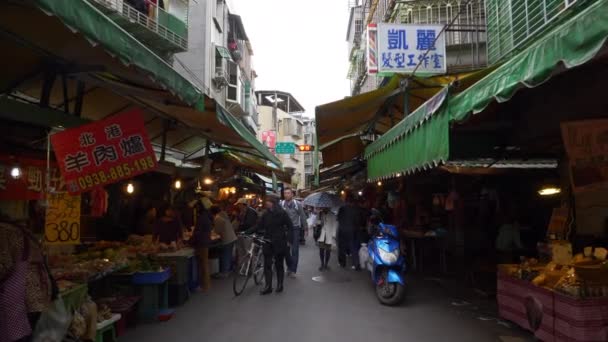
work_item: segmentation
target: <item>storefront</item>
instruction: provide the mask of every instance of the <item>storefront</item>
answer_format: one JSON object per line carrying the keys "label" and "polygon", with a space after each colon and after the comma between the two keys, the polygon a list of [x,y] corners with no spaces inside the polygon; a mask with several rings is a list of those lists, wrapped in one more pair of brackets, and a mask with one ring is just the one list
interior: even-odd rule
{"label": "storefront", "polygon": [[[608,1],[597,1],[557,26],[544,37],[500,66],[460,94],[437,95],[366,148],[369,183],[400,182],[404,187],[397,195],[409,209],[403,227],[406,231],[412,228],[427,236],[446,235],[446,239],[457,241],[460,229],[465,251],[473,249],[472,260],[487,260],[486,272],[497,274],[497,296],[501,316],[533,332],[541,339],[603,340],[608,330],[606,311],[606,242],[606,185],[603,171],[606,157],[602,135],[608,118],[606,97],[601,94],[606,84],[606,50]],[[476,263],[465,263],[468,274]],[[497,271],[496,264],[507,263]],[[452,259],[448,257],[446,271]]]}

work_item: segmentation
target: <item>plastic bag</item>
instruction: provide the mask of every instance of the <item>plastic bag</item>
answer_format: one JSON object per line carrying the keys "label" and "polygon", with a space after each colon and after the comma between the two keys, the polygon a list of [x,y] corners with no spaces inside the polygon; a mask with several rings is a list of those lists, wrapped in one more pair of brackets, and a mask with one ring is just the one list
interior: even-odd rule
{"label": "plastic bag", "polygon": [[72,318],[66,309],[62,299],[60,297],[51,303],[47,311],[43,312],[38,322],[34,331],[32,341],[35,342],[61,342],[65,336],[70,325]]}
{"label": "plastic bag", "polygon": [[363,244],[362,245],[358,252],[359,254],[359,258],[360,264],[364,269],[368,269],[368,271],[371,267],[368,265],[369,261],[369,257],[367,245]]}

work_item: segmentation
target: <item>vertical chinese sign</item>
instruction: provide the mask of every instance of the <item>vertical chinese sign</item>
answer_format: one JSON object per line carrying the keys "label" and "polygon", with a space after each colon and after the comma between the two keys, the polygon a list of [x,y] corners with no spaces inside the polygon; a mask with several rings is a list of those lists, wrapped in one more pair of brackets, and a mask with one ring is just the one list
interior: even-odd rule
{"label": "vertical chinese sign", "polygon": [[140,110],[134,110],[99,121],[51,135],[51,141],[57,161],[65,182],[67,191],[72,194],[76,194],[138,175],[155,169],[157,165],[156,156],[146,132],[143,117]]}
{"label": "vertical chinese sign", "polygon": [[272,131],[263,131],[262,134],[262,141],[265,146],[267,146],[270,151],[274,151],[276,144],[276,132]]}
{"label": "vertical chinese sign", "polygon": [[64,244],[80,244],[80,228],[81,196],[77,195],[73,196],[66,193],[52,193],[48,195],[48,206],[46,210],[45,225],[45,241],[49,244],[59,245]]}
{"label": "vertical chinese sign", "polygon": [[425,75],[444,74],[447,72],[446,61],[445,34],[441,34],[443,27],[442,25],[421,25],[399,24],[389,24],[383,23],[378,25],[378,48],[377,52],[378,58],[378,73],[403,73],[410,74],[415,70],[417,75]]}
{"label": "vertical chinese sign", "polygon": [[608,187],[608,120],[604,119],[598,120],[591,120],[567,122],[561,124],[562,136],[570,164],[571,182],[575,192],[579,192],[601,188]]}

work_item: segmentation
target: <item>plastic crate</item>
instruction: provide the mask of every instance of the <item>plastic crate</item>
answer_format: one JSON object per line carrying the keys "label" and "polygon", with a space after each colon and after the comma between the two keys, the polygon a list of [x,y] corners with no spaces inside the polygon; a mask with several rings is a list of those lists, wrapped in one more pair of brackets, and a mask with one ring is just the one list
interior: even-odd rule
{"label": "plastic crate", "polygon": [[572,298],[560,293],[555,293],[555,306],[556,316],[565,321],[570,322],[574,325],[585,326],[608,326],[608,298],[598,298],[580,299]]}
{"label": "plastic crate", "polygon": [[190,260],[194,257],[180,256],[176,256],[174,257],[163,257],[159,258],[160,263],[164,266],[170,269],[171,273],[170,278],[170,283],[173,284],[179,284],[179,285],[188,283],[189,268]]}
{"label": "plastic crate", "polygon": [[180,306],[187,302],[190,297],[190,292],[188,284],[183,284],[181,285],[169,285],[169,306],[171,307]]}
{"label": "plastic crate", "polygon": [[166,269],[159,272],[137,272],[133,274],[132,279],[132,283],[136,285],[144,285],[157,284],[161,284],[165,282],[169,279],[171,274],[170,269]]}

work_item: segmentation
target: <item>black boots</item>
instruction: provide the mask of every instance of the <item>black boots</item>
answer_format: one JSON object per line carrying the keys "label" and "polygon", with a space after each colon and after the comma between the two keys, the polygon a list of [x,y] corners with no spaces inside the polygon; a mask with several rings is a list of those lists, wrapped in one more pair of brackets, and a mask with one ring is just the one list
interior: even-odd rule
{"label": "black boots", "polygon": [[279,283],[278,282],[277,287],[275,291],[277,293],[282,293],[284,289],[283,287],[283,283]]}
{"label": "black boots", "polygon": [[266,285],[262,291],[261,290],[260,295],[267,295],[271,293],[272,293],[273,290],[271,286],[270,285]]}

